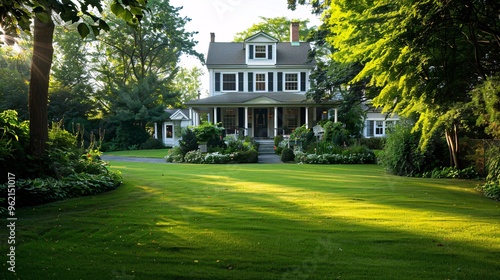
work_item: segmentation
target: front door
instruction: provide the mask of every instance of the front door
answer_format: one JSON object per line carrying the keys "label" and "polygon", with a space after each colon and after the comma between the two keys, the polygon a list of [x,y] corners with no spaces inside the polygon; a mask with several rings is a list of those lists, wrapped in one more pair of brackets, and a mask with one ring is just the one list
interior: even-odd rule
{"label": "front door", "polygon": [[254,119],[255,125],[254,124],[255,129],[254,133],[254,137],[264,137],[262,138],[268,137],[268,117],[267,119],[268,113],[268,109],[254,109],[254,113],[255,115]]}

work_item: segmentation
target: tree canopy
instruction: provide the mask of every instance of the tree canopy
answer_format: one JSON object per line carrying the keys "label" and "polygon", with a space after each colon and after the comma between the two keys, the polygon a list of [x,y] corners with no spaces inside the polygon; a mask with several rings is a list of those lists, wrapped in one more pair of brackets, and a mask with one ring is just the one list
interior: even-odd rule
{"label": "tree canopy", "polygon": [[245,30],[237,33],[234,37],[233,42],[243,42],[247,38],[261,31],[262,31],[275,38],[283,42],[289,41],[290,35],[290,22],[300,22],[299,39],[302,41],[306,41],[310,33],[314,28],[308,26],[310,20],[291,20],[285,17],[281,17],[269,18],[260,16],[261,21],[252,25],[252,26]]}
{"label": "tree canopy", "polygon": [[[480,0],[469,0],[465,2],[432,0],[428,1],[411,1],[407,0],[385,1],[342,1],[310,1],[314,12],[323,14],[324,27],[329,30],[325,40],[335,51],[330,55],[333,60],[340,63],[358,63],[361,67],[360,71],[350,80],[351,84],[366,80],[367,86],[381,89],[373,100],[374,105],[382,107],[385,112],[396,113],[402,116],[417,116],[416,128],[422,131],[421,147],[425,147],[433,134],[444,131],[452,154],[458,152],[457,139],[459,130],[464,118],[472,113],[469,104],[473,90],[498,73],[500,56],[500,21],[498,17],[499,3],[492,3]],[[289,7],[293,9],[296,4],[305,4],[303,0],[288,0]]]}
{"label": "tree canopy", "polygon": [[[95,0],[57,1],[47,1],[7,0],[2,2],[0,10],[1,39],[7,44],[13,44],[21,30],[28,32],[33,28],[33,55],[31,65],[31,70],[29,90],[30,140],[30,150],[33,156],[40,157],[45,153],[45,149],[48,138],[48,99],[49,77],[53,59],[53,39],[55,22],[67,22],[78,23],[78,31],[83,38],[91,33],[98,34],[101,30],[108,31],[110,26],[102,19],[103,3]],[[112,12],[131,25],[136,25],[142,18],[146,0],[129,0],[125,1],[113,0],[110,6]]]}

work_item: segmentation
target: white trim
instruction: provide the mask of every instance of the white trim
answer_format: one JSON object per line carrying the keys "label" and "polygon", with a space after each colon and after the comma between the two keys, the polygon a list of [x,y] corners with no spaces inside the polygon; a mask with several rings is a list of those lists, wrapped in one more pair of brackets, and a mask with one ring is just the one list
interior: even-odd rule
{"label": "white trim", "polygon": [[244,136],[248,136],[248,119],[249,121],[248,114],[248,109],[250,108],[246,107],[245,106],[244,113],[245,115],[244,120],[245,124],[244,122],[244,128],[245,128],[244,132]]}
{"label": "white trim", "polygon": [[305,107],[305,123],[307,130],[309,127],[309,107]]}
{"label": "white trim", "polygon": [[187,120],[191,119],[187,116],[179,109],[180,110],[178,110],[171,115],[170,118],[172,120]]}

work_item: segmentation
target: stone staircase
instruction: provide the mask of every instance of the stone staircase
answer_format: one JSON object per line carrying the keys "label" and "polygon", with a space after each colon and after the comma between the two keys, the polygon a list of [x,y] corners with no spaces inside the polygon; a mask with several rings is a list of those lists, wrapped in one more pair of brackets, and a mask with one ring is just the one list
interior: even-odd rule
{"label": "stone staircase", "polygon": [[255,140],[258,144],[259,142],[259,147],[258,151],[259,155],[270,154],[275,154],[274,147],[274,140],[272,139],[257,139]]}

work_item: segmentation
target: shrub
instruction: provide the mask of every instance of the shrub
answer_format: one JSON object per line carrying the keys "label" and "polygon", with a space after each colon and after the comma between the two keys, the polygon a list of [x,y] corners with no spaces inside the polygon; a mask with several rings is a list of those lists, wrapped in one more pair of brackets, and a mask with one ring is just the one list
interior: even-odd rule
{"label": "shrub", "polygon": [[140,149],[161,149],[165,148],[165,147],[161,139],[158,139],[150,138],[140,146]]}
{"label": "shrub", "polygon": [[385,142],[386,138],[382,137],[373,137],[371,138],[363,138],[359,139],[359,144],[362,145],[367,146],[369,149],[374,150],[382,150],[384,147]]}
{"label": "shrub", "polygon": [[195,151],[190,151],[185,154],[184,157],[184,162],[189,163],[193,163],[200,164],[204,163],[204,159],[205,157],[201,151],[199,150],[193,150]]}
{"label": "shrub", "polygon": [[289,162],[294,161],[295,157],[295,155],[292,149],[288,148],[284,148],[281,155],[281,161],[284,162]]}
{"label": "shrub", "polygon": [[206,143],[209,151],[215,151],[219,148],[225,148],[225,144],[223,140],[224,128],[207,122],[200,125],[196,127],[192,128],[196,136],[198,143]]}
{"label": "shrub", "polygon": [[[117,173],[109,171],[99,157],[101,152],[95,148],[95,143],[90,143],[87,151],[83,145],[83,141],[78,144],[78,138],[62,128],[62,122],[53,124],[49,131],[46,153],[41,158],[24,157],[14,152],[8,166],[4,170],[16,174],[16,205],[20,206],[27,205],[34,205],[77,196],[94,194],[117,187],[121,182],[121,178]],[[10,132],[12,127],[24,128],[20,130],[15,130],[17,134],[15,138],[17,142],[16,146],[22,148],[23,154],[28,147],[28,138],[24,134],[29,135],[28,129],[15,121],[15,114],[0,114],[2,118],[0,121],[10,123],[2,126],[3,134],[1,139],[5,139],[5,135],[14,135]],[[5,198],[8,185],[0,185],[0,196]]]}
{"label": "shrub", "polygon": [[0,183],[7,181],[7,176],[5,170],[17,174],[15,175],[20,176],[26,172],[26,150],[28,149],[29,137],[29,127],[27,121],[21,122],[19,121],[17,112],[13,110],[7,110],[0,113],[0,170],[2,170],[2,174],[0,177]]}
{"label": "shrub", "polygon": [[182,134],[182,138],[179,142],[179,146],[181,150],[183,156],[185,156],[188,152],[197,150],[198,148],[198,140],[196,135],[194,132],[191,128],[187,128]]}
{"label": "shrub", "polygon": [[353,154],[345,153],[347,154],[325,154],[321,155],[313,154],[309,154],[301,152],[295,152],[295,162],[299,163],[314,164],[368,164],[375,163],[375,157],[374,152],[370,151],[361,153]]}
{"label": "shrub", "polygon": [[500,200],[500,147],[496,147],[489,150],[488,160],[487,164],[488,174],[486,178],[487,183],[477,188],[479,191],[483,192],[484,195],[488,197],[496,200]]}
{"label": "shrub", "polygon": [[[121,183],[122,178],[119,172],[115,171],[110,171],[107,173],[95,174],[81,173],[69,175],[59,180],[51,177],[20,180],[16,181],[16,206],[30,206],[81,196],[93,195],[117,188]],[[8,185],[0,185],[0,192],[5,198]]]}
{"label": "shrub", "polygon": [[180,147],[174,147],[167,152],[167,156],[165,156],[166,161],[172,163],[179,163],[183,162],[184,155],[183,157],[182,151]]}
{"label": "shrub", "polygon": [[477,179],[479,176],[472,166],[464,169],[458,169],[455,167],[445,167],[443,168],[436,168],[432,171],[430,172],[426,172],[421,176],[423,177],[427,177],[441,179],[439,178],[458,179]]}
{"label": "shrub", "polygon": [[[435,150],[433,145],[438,142],[431,143],[425,151],[422,151],[419,146],[420,138],[420,133],[416,132],[412,132],[412,127],[411,123],[402,121],[397,126],[395,131],[388,135],[383,152],[380,157],[381,162],[388,172],[395,175],[404,176],[418,176],[435,168],[435,167],[445,165],[434,160],[443,158],[433,153]],[[443,149],[435,149],[439,151]]]}
{"label": "shrub", "polygon": [[324,132],[323,139],[322,141],[338,146],[347,146],[351,144],[352,140],[349,131],[345,129],[342,123],[338,122],[327,121],[323,126]]}
{"label": "shrub", "polygon": [[237,163],[258,163],[258,151],[255,149],[253,148],[249,149],[250,150],[235,153],[234,157],[234,161]]}
{"label": "shrub", "polygon": [[206,153],[204,160],[200,163],[211,164],[226,164],[232,161],[234,155],[215,153],[208,153],[207,155]]}
{"label": "shrub", "polygon": [[135,150],[139,148],[141,144],[146,142],[150,137],[149,133],[145,131],[142,127],[132,124],[133,123],[122,122],[116,129],[115,136],[107,146],[110,151],[112,147],[115,150]]}
{"label": "shrub", "polygon": [[227,148],[225,149],[225,153],[228,154],[241,151],[245,151],[250,147],[244,145],[244,142],[235,138],[234,136],[228,136],[225,138],[227,142]]}

